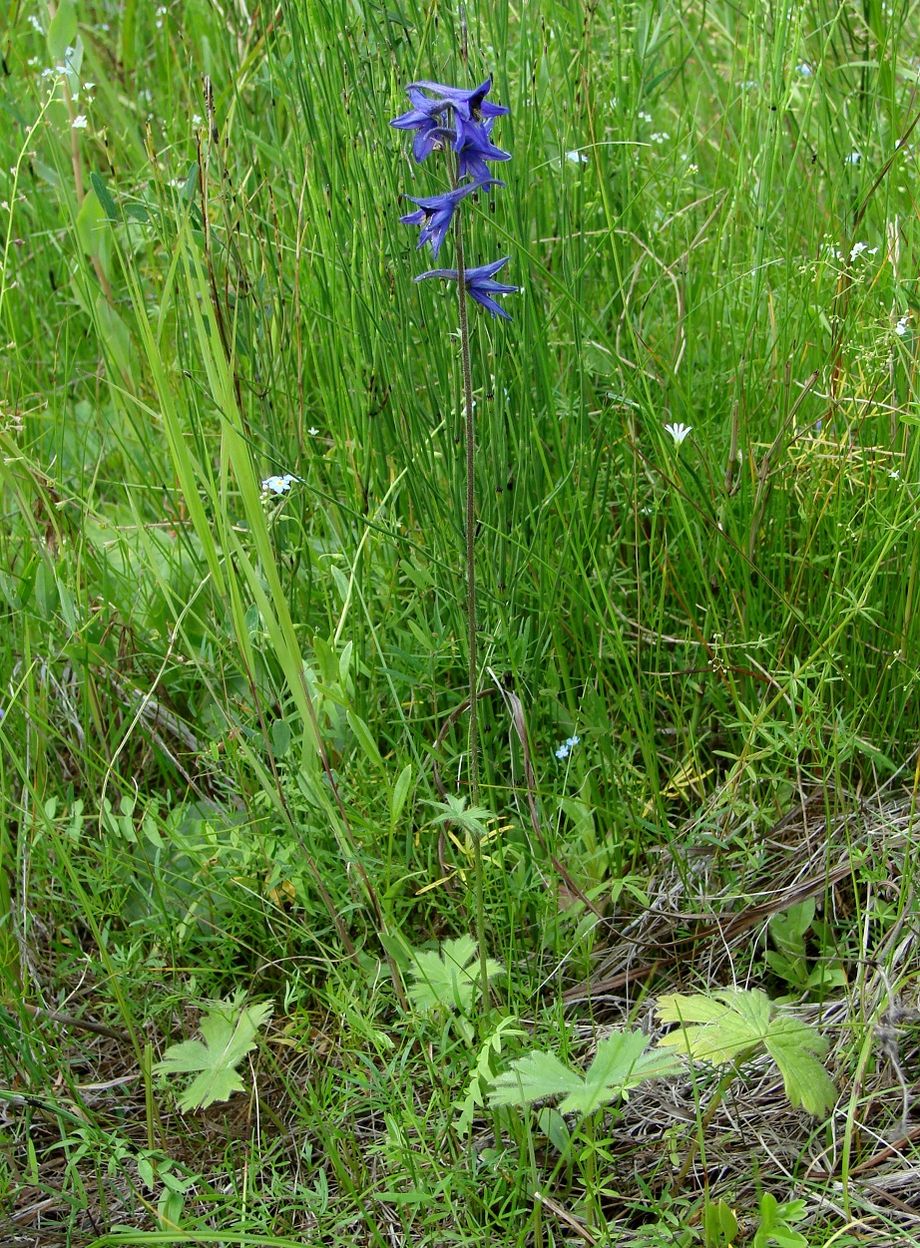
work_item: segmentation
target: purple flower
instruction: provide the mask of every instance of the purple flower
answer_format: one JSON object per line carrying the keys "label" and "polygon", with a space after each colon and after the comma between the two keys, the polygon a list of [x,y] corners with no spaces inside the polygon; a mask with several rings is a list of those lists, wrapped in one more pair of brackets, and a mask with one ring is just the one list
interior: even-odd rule
{"label": "purple flower", "polygon": [[424,80],[409,84],[406,90],[410,100],[415,108],[430,115],[432,111],[438,112],[448,106],[453,107],[458,117],[475,118],[480,116],[486,118],[509,114],[509,108],[486,101],[485,97],[491,88],[492,81],[491,76],[473,90],[465,90],[430,81]]}
{"label": "purple flower", "polygon": [[[502,154],[488,142],[488,132],[495,117],[509,113],[508,108],[486,101],[484,97],[491,88],[491,77],[475,88],[466,90],[426,80],[410,84],[406,89],[412,108],[390,121],[395,128],[418,131],[413,140],[413,150],[416,161],[420,164],[443,139],[457,143],[456,151],[466,146],[472,149],[467,161],[461,155],[461,165],[468,164],[469,168],[460,170],[480,179],[487,175],[484,159],[509,159],[508,154]],[[460,136],[462,122],[475,126],[479,117],[488,119],[464,141]],[[456,129],[446,124],[441,115],[452,108],[457,121]]]}
{"label": "purple flower", "polygon": [[417,247],[421,248],[426,243],[431,243],[433,257],[436,258],[451,223],[454,211],[461,200],[468,195],[491,185],[504,185],[500,182],[488,177],[484,180],[471,183],[441,194],[427,197],[404,197],[418,205],[418,210],[400,217],[402,223],[422,226]]}
{"label": "purple flower", "polygon": [[488,177],[487,160],[496,161],[510,160],[510,154],[492,144],[489,136],[494,121],[489,120],[481,124],[458,115],[454,148],[458,155],[458,177],[470,176],[480,182]]}
{"label": "purple flower", "polygon": [[418,130],[413,139],[413,152],[417,163],[423,162],[442,139],[453,136],[454,132],[441,126],[433,110],[413,108],[398,117],[391,120],[390,126],[406,130]]}
{"label": "purple flower", "polygon": [[[500,283],[492,280],[494,276],[507,262],[510,257],[506,256],[496,262],[465,270],[465,287],[470,296],[494,316],[511,319],[510,315],[490,297],[496,294],[516,293],[520,287]],[[433,277],[456,281],[458,277],[458,270],[444,269],[434,269],[415,277],[416,282]]]}

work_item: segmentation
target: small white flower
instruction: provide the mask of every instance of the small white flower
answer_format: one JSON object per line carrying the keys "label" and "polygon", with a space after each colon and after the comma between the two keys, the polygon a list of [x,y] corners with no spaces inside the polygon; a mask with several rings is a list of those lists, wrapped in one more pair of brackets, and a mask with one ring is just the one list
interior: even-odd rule
{"label": "small white flower", "polygon": [[583,164],[588,163],[588,156],[578,149],[574,149],[569,151],[566,151],[565,156],[569,162],[577,164]]}
{"label": "small white flower", "polygon": [[319,430],[316,426],[311,426],[307,431],[309,436],[314,437],[319,434]]}
{"label": "small white flower", "polygon": [[30,24],[37,33],[42,34],[44,33],[41,23],[35,14],[29,14],[27,19]]}
{"label": "small white flower", "polygon": [[301,479],[291,474],[283,475],[272,475],[261,482],[263,493],[279,496],[288,492],[293,484],[298,482]]}
{"label": "small white flower", "polygon": [[739,83],[739,89],[746,91],[754,90],[758,88],[759,84],[757,80],[744,80]]}
{"label": "small white flower", "polygon": [[76,130],[86,129],[88,125],[87,117],[83,114],[79,114],[72,120],[72,128]]}
{"label": "small white flower", "polygon": [[858,166],[862,160],[862,154],[857,150],[853,150],[845,159],[845,163],[854,166]]}
{"label": "small white flower", "polygon": [[907,314],[900,318],[895,327],[894,332],[900,337],[904,337],[908,334],[910,316]]}
{"label": "small white flower", "polygon": [[814,72],[811,66],[806,62],[801,62],[796,67],[796,71],[801,77],[806,78],[812,77]]}
{"label": "small white flower", "polygon": [[878,251],[878,247],[870,248],[867,243],[859,241],[855,243],[851,249],[850,256],[850,261],[853,262],[861,255],[865,253],[869,255],[875,255]]}
{"label": "small white flower", "polygon": [[900,480],[900,474],[899,470],[894,469],[890,469],[888,472],[888,476],[893,480]]}
{"label": "small white flower", "polygon": [[639,111],[637,115],[639,120],[646,123],[651,124],[652,120],[652,115],[645,111]]}
{"label": "small white flower", "polygon": [[671,136],[666,132],[655,132],[649,135],[650,141],[660,145],[669,140]]}
{"label": "small white flower", "polygon": [[664,428],[678,446],[684,441],[693,428],[682,423],[674,423],[672,424],[666,424]]}
{"label": "small white flower", "polygon": [[199,127],[202,123],[202,118],[200,114],[194,113],[191,119],[193,127]]}

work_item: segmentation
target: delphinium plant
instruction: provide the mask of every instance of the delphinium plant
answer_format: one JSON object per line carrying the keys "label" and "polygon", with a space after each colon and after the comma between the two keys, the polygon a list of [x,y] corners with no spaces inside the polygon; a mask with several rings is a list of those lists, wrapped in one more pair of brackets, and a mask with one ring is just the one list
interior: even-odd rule
{"label": "delphinium plant", "polygon": [[[470,267],[465,253],[464,213],[475,194],[504,184],[490,175],[489,164],[508,161],[511,155],[492,143],[491,133],[496,119],[510,110],[487,99],[492,84],[491,77],[469,90],[426,80],[410,83],[406,89],[411,108],[390,122],[395,128],[413,132],[413,156],[419,164],[436,152],[442,159],[444,188],[428,196],[406,196],[416,209],[400,217],[403,223],[420,226],[419,249],[429,245],[436,260],[449,232],[453,238],[455,268],[434,268],[415,277],[417,282],[433,277],[457,283],[461,361],[465,423],[466,500],[465,505],[466,602],[468,646],[469,728],[468,742],[470,803],[475,811],[479,802],[478,678],[475,543],[475,427],[468,305],[470,298],[494,317],[511,318],[495,297],[515,292],[520,288],[494,280],[510,257]],[[472,833],[476,878],[476,922],[484,993],[488,975],[484,933],[483,872],[480,837]]]}

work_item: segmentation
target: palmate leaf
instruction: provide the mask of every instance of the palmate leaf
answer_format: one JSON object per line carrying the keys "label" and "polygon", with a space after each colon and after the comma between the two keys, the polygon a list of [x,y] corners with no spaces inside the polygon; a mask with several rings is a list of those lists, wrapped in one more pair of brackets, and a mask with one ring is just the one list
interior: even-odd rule
{"label": "palmate leaf", "polygon": [[595,1057],[585,1074],[581,1075],[567,1066],[552,1052],[536,1051],[516,1060],[508,1069],[493,1080],[489,1102],[492,1107],[507,1105],[525,1106],[534,1102],[565,1094],[558,1108],[563,1113],[589,1114],[601,1106],[627,1097],[630,1090],[649,1079],[671,1074],[680,1068],[672,1054],[646,1051],[649,1038],[640,1031],[612,1033],[599,1044]]}
{"label": "palmate leaf", "polygon": [[762,1052],[768,1052],[780,1071],[790,1103],[816,1116],[825,1114],[836,1098],[836,1089],[819,1058],[827,1052],[827,1041],[811,1026],[778,1011],[768,997],[760,990],[723,990],[709,996],[672,994],[659,998],[658,1013],[662,1022],[680,1024],[679,1028],[663,1038],[659,1044],[682,1051],[695,1059],[718,1064],[739,1063]]}
{"label": "palmate leaf", "polygon": [[[468,934],[455,939],[445,941],[438,950],[410,950],[411,961],[408,970],[413,982],[409,989],[410,1000],[418,1010],[427,1013],[438,1008],[455,1010],[466,1016],[480,993],[480,966],[477,955],[478,945]],[[487,972],[490,978],[502,974],[503,968],[490,958],[487,962]]]}
{"label": "palmate leaf", "polygon": [[172,1045],[166,1051],[163,1059],[153,1067],[156,1074],[195,1073],[196,1077],[178,1098],[179,1107],[184,1111],[205,1108],[216,1101],[225,1101],[234,1093],[244,1088],[236,1067],[256,1045],[258,1029],[271,1017],[273,1002],[243,1007],[244,994],[238,993],[228,1001],[213,1003],[199,1025],[205,1043],[195,1040]]}

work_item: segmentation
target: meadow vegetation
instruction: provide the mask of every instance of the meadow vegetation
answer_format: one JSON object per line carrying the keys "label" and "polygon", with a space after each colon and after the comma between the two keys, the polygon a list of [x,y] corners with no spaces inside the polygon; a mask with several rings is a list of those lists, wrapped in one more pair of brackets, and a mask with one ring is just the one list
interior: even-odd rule
{"label": "meadow vegetation", "polygon": [[[284,0],[276,6],[238,0],[27,0],[7,5],[0,80],[0,614],[0,1243],[6,1245],[505,1245],[620,1244],[656,1248],[899,1248],[917,1237],[920,934],[912,852],[920,771],[920,445],[918,441],[920,12],[906,0],[466,0]],[[480,784],[470,791],[463,394],[455,290],[412,278],[431,265],[399,218],[435,177],[389,124],[418,78],[471,86],[492,75],[505,188],[463,204],[468,247],[479,263],[507,254],[508,322],[469,306],[476,449]]]}

